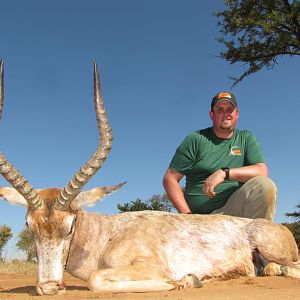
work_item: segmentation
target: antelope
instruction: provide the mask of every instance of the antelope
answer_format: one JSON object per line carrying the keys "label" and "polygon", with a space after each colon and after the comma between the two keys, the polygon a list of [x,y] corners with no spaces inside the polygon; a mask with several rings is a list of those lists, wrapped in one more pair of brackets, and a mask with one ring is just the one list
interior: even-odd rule
{"label": "antelope", "polygon": [[[81,191],[84,186],[102,166],[112,146],[112,135],[106,114],[101,90],[97,64],[94,62],[94,101],[99,133],[99,144],[94,154],[63,188],[34,189],[15,167],[1,153],[0,158],[0,173],[13,187],[0,187],[0,197],[9,202],[27,207],[26,222],[33,235],[35,244],[38,262],[36,289],[38,295],[51,295],[65,292],[66,288],[63,282],[63,271],[86,281],[90,290],[104,292],[138,292],[161,291],[193,287],[201,287],[202,283],[210,280],[230,278],[239,276],[255,276],[255,268],[252,257],[257,251],[263,259],[269,262],[263,270],[264,275],[286,275],[300,278],[300,270],[294,265],[298,260],[298,251],[296,243],[290,231],[285,227],[263,219],[247,219],[222,215],[188,215],[153,211],[133,212],[111,215],[85,212],[81,207],[93,205],[107,195],[121,188],[124,183]],[[2,115],[3,97],[3,61],[0,63],[0,118]]]}

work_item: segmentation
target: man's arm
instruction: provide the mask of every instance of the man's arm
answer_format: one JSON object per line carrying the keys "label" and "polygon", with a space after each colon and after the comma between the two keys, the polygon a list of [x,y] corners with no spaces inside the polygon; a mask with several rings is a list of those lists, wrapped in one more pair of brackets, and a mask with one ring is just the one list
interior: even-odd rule
{"label": "man's arm", "polygon": [[261,176],[268,176],[268,169],[266,164],[264,163],[259,163],[254,165],[241,167],[239,168],[234,168],[230,169],[230,180],[235,180],[243,183],[254,177]]}
{"label": "man's arm", "polygon": [[168,168],[163,178],[163,185],[168,196],[172,203],[179,213],[191,213],[191,212],[187,204],[180,186],[179,183],[183,176],[182,174],[175,172],[172,168]]}
{"label": "man's arm", "polygon": [[[261,176],[268,176],[268,169],[266,164],[264,163],[259,163],[254,165],[241,167],[239,168],[234,168],[230,169],[230,178],[228,179],[238,181],[243,183],[254,177]],[[203,186],[203,190],[204,194],[208,196],[209,198],[213,198],[216,194],[214,190],[216,186],[217,186],[225,180],[225,172],[222,170],[218,170],[215,172],[207,178]]]}

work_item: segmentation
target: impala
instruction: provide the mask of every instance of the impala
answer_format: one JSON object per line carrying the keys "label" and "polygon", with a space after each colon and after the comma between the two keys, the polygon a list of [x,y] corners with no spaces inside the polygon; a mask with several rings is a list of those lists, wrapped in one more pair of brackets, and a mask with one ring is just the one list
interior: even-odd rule
{"label": "impala", "polygon": [[[159,291],[192,287],[200,287],[202,282],[215,279],[234,277],[238,275],[255,276],[255,268],[252,255],[257,252],[263,260],[269,262],[262,272],[266,275],[286,275],[300,278],[300,270],[294,265],[298,260],[298,248],[292,235],[286,227],[261,219],[254,220],[220,215],[185,215],[151,211],[125,213],[113,215],[104,215],[83,211],[82,207],[92,205],[107,195],[119,189],[125,183],[82,191],[84,186],[100,168],[106,159],[111,148],[112,136],[103,102],[97,66],[94,62],[94,102],[100,138],[98,147],[93,155],[86,163],[63,188],[34,189],[15,167],[1,153],[0,158],[0,173],[13,186],[0,188],[0,196],[12,204],[18,204],[27,207],[26,222],[33,235],[38,259],[38,270],[36,288],[38,295],[53,294],[64,292],[63,273],[64,268],[71,274],[88,282],[88,286],[92,291],[133,292]],[[0,118],[2,114],[3,98],[3,61],[0,63]]]}

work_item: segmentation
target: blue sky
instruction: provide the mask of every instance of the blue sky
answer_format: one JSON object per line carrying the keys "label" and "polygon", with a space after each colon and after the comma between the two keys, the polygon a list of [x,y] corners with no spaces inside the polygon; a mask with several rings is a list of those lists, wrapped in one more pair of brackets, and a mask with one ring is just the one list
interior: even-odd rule
{"label": "blue sky", "polygon": [[[232,82],[228,76],[241,74],[243,66],[233,66],[217,57],[223,47],[215,41],[218,34],[217,19],[212,13],[223,9],[223,1],[175,0],[94,0],[26,1],[6,0],[1,2],[0,26],[1,30],[0,56],[5,61],[5,99],[3,115],[0,125],[1,144],[0,148],[6,156],[36,188],[63,187],[78,169],[93,153],[98,143],[97,128],[93,106],[93,84],[92,61],[96,60],[100,69],[103,94],[114,137],[113,147],[105,164],[84,189],[128,181],[126,186],[89,210],[105,213],[118,213],[117,205],[141,198],[145,200],[156,194],[163,194],[162,177],[179,143],[191,131],[210,126],[208,111],[211,99],[218,91],[230,89]],[[300,197],[296,188],[299,183],[299,114],[298,110],[299,58],[282,58],[272,71],[264,70],[246,79],[232,90],[238,100],[240,110],[239,129],[250,129],[259,139],[268,164],[271,178],[276,182],[279,192],[275,222],[293,221],[285,217],[284,213],[294,211]],[[25,209],[0,201],[1,216],[0,224],[6,224],[12,227],[14,234],[8,248],[8,256],[15,252],[16,236],[24,227]],[[8,186],[7,182],[0,177],[0,186]]]}

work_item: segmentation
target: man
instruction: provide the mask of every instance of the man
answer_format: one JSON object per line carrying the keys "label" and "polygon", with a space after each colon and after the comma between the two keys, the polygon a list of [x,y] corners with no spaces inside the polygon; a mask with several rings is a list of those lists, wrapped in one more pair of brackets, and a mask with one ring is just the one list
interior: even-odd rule
{"label": "man", "polygon": [[[268,177],[268,169],[259,145],[254,135],[247,130],[241,131],[236,129],[239,113],[235,96],[228,92],[221,92],[214,97],[211,103],[211,110],[209,114],[212,121],[212,127],[194,132],[187,136],[178,148],[163,179],[163,185],[171,201],[179,213],[222,214],[251,218],[265,218],[273,221],[275,209],[277,190],[275,184]],[[184,194],[178,182],[186,175],[186,186]]]}

